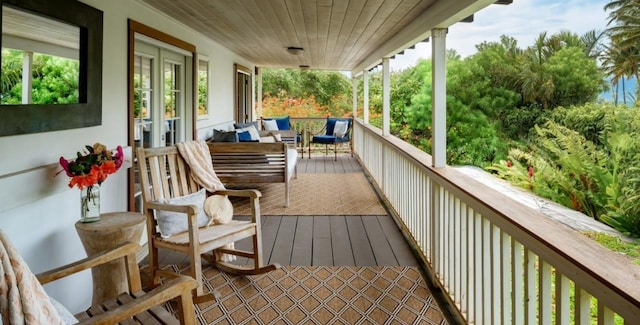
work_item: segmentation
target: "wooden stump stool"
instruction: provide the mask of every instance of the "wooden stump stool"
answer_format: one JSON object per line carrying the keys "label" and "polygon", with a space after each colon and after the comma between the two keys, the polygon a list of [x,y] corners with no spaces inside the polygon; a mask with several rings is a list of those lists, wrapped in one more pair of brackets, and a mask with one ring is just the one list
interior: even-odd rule
{"label": "wooden stump stool", "polygon": [[[101,214],[99,222],[89,223],[76,222],[75,226],[84,248],[87,254],[91,255],[113,247],[124,242],[132,242],[138,244],[140,241],[146,220],[145,216],[139,213],[129,212],[116,212]],[[121,293],[128,291],[127,276],[124,261],[118,260],[106,264],[92,269],[93,291],[93,305],[115,297]]]}

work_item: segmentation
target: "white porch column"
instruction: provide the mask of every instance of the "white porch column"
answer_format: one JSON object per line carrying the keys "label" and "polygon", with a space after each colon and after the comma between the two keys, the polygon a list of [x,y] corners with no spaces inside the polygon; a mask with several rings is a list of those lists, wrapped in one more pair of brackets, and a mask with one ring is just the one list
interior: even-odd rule
{"label": "white porch column", "polygon": [[364,124],[369,124],[369,79],[368,75],[370,71],[366,70],[363,73],[363,120]]}
{"label": "white porch column", "polygon": [[23,54],[23,59],[22,82],[22,104],[32,104],[32,78],[33,56],[33,52],[24,51]]}
{"label": "white porch column", "polygon": [[432,167],[444,167],[446,164],[446,61],[446,29],[434,29],[432,32]]}
{"label": "white porch column", "polygon": [[352,95],[353,101],[352,99],[353,113],[353,117],[355,118],[359,117],[357,115],[358,104],[357,89],[357,77],[353,76],[352,79]]}
{"label": "white porch column", "polygon": [[386,57],[382,59],[382,68],[383,72],[382,85],[382,100],[383,104],[382,113],[382,135],[386,136],[390,134],[390,58]]}
{"label": "white porch column", "polygon": [[255,67],[256,85],[257,88],[256,93],[256,103],[257,105],[256,108],[258,118],[263,116],[263,108],[262,104],[263,98],[263,90],[262,92],[263,87],[262,70],[260,67]]}

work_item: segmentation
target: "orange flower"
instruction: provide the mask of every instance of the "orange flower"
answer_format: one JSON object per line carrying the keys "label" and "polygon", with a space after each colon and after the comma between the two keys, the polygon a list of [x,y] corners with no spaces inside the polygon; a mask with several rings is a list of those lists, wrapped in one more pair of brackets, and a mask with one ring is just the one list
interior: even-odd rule
{"label": "orange flower", "polygon": [[72,177],[70,181],[69,186],[70,187],[76,186],[81,190],[86,187],[88,187],[94,185],[98,183],[98,180],[96,176],[92,173],[91,173],[87,175],[76,176]]}
{"label": "orange flower", "polygon": [[95,185],[99,185],[107,179],[108,175],[115,173],[121,167],[123,160],[123,152],[121,146],[118,146],[114,155],[103,144],[96,143],[92,146],[85,146],[87,151],[83,156],[79,151],[75,160],[69,161],[62,157],[60,159],[60,164],[65,172],[71,179],[69,183],[69,187],[77,186],[80,190]]}

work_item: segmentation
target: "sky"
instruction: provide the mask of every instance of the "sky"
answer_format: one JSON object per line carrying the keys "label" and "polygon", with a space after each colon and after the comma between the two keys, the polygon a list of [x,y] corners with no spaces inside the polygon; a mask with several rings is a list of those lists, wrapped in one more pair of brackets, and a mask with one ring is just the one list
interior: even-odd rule
{"label": "sky", "polygon": [[[446,42],[448,49],[455,49],[463,58],[476,52],[475,45],[485,41],[499,41],[500,35],[507,35],[515,38],[520,48],[525,48],[533,44],[534,39],[541,33],[545,31],[550,35],[564,30],[568,30],[581,35],[593,29],[601,31],[606,28],[608,12],[603,11],[604,6],[611,0],[515,0],[509,5],[491,5],[476,13],[472,23],[457,23],[449,28]],[[431,43],[419,43],[414,50],[406,50],[404,55],[398,55],[390,63],[390,69],[399,70],[415,65],[418,59],[430,57],[431,49]]]}

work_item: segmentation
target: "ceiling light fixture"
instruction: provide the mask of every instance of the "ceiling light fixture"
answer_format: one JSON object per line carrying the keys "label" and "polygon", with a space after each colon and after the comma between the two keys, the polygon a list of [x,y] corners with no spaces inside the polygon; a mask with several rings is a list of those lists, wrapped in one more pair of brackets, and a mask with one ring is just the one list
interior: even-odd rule
{"label": "ceiling light fixture", "polygon": [[287,50],[290,54],[295,55],[300,55],[303,51],[304,53],[304,48],[300,47],[288,47]]}
{"label": "ceiling light fixture", "polygon": [[298,67],[302,70],[307,70],[311,67],[308,65],[301,65]]}

